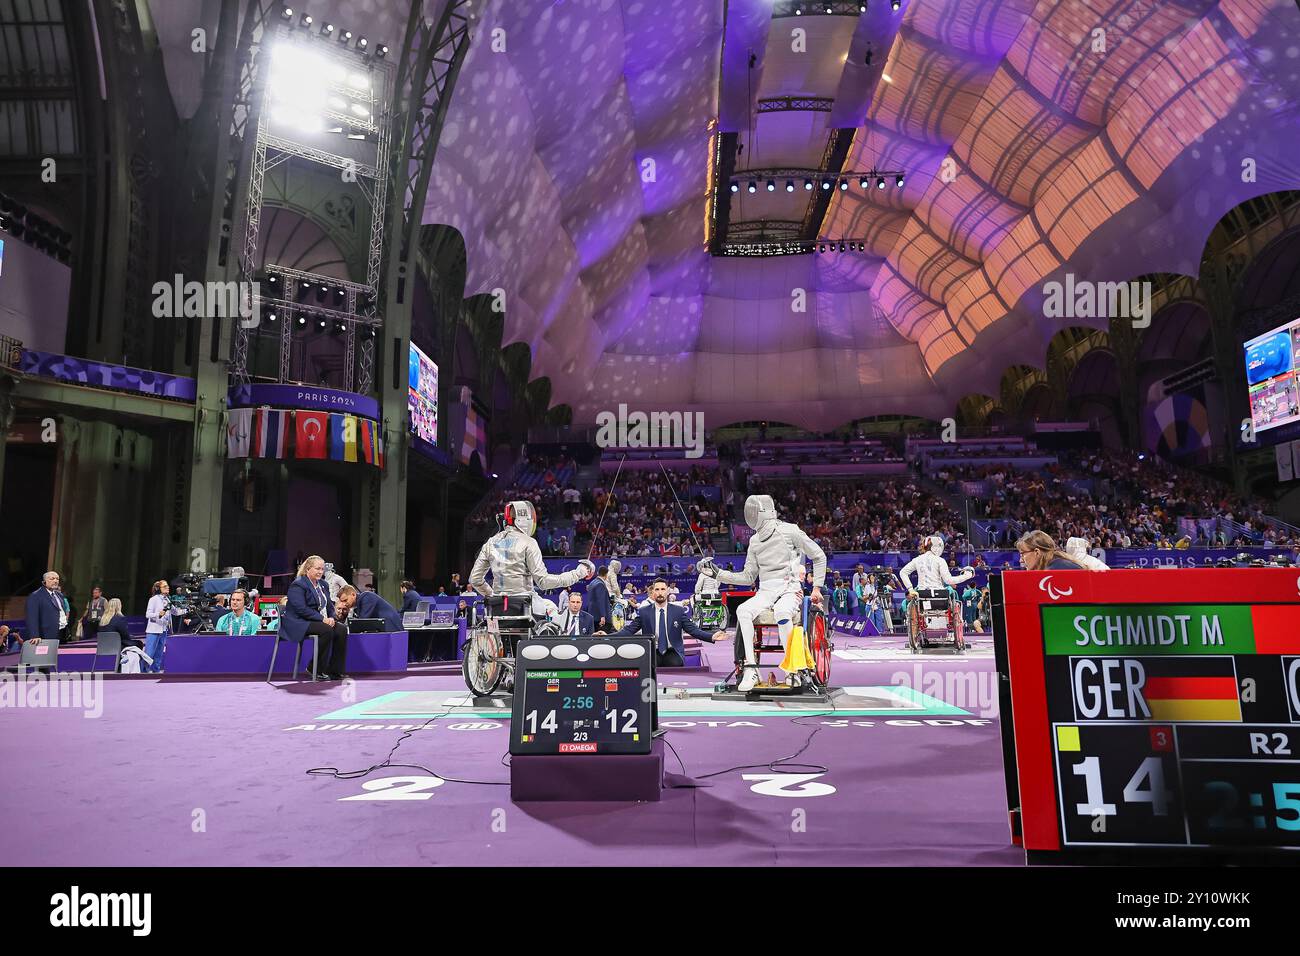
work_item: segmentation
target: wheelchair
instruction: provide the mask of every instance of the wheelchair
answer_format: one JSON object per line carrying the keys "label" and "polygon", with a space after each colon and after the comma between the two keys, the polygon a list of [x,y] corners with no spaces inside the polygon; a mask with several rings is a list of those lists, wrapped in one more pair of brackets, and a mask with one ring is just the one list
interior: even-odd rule
{"label": "wheelchair", "polygon": [[923,649],[934,647],[951,647],[958,653],[964,653],[966,648],[962,608],[959,600],[946,588],[934,589],[917,589],[917,598],[909,600],[907,610],[908,644],[911,654],[921,653]]}
{"label": "wheelchair", "polygon": [[723,630],[729,626],[729,612],[724,600],[720,594],[696,594],[692,602],[691,619],[693,623],[700,627],[710,630]]}
{"label": "wheelchair", "polygon": [[531,595],[494,595],[484,600],[485,617],[471,629],[462,649],[462,673],[468,689],[478,697],[488,697],[500,689],[507,693],[513,690],[516,649],[519,642],[524,639],[558,637],[558,627],[553,621],[539,621],[533,615]]}
{"label": "wheelchair", "polygon": [[[787,693],[807,690],[823,695],[829,688],[833,645],[830,641],[826,613],[820,605],[808,604],[807,626],[803,633],[806,653],[813,666],[809,671],[788,675],[787,684],[780,687]],[[761,669],[763,653],[786,655],[778,635],[774,643],[765,643],[765,632],[779,630],[773,611],[765,610],[754,619],[754,640],[755,660]],[[735,669],[724,684],[733,690],[742,677],[745,660],[739,627],[733,640]],[[761,685],[759,690],[771,692],[773,687]]]}

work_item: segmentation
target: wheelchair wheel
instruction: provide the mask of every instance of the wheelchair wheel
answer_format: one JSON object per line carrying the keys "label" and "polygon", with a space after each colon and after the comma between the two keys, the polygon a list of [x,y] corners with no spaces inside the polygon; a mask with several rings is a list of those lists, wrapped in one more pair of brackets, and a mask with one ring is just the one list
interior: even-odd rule
{"label": "wheelchair wheel", "polygon": [[828,638],[825,613],[815,609],[810,616],[808,637],[810,654],[814,663],[814,673],[818,684],[824,687],[829,685],[831,666],[831,654],[833,647]]}
{"label": "wheelchair wheel", "polygon": [[476,696],[483,697],[491,695],[501,683],[506,668],[502,662],[503,648],[500,636],[484,629],[473,632],[465,644],[462,662],[462,672],[467,686]]}

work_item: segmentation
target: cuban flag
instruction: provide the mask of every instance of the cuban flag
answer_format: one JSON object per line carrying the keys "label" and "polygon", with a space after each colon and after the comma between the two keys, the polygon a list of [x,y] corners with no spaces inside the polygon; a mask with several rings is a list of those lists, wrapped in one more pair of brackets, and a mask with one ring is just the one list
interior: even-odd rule
{"label": "cuban flag", "polygon": [[284,459],[287,453],[288,425],[288,412],[262,408],[258,410],[252,440],[252,457]]}

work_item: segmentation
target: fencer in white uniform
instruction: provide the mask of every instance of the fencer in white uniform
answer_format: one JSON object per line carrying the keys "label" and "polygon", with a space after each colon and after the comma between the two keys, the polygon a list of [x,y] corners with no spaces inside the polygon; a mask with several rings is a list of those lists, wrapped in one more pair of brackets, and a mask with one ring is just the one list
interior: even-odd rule
{"label": "fencer in white uniform", "polygon": [[1064,552],[1088,570],[1103,571],[1109,570],[1109,566],[1089,553],[1089,542],[1083,537],[1070,537],[1067,541]]}
{"label": "fencer in white uniform", "polygon": [[[929,537],[927,550],[923,552],[913,559],[897,573],[907,591],[909,598],[915,598],[919,589],[934,589],[953,588],[975,576],[972,568],[965,568],[961,574],[952,575],[942,557],[944,542],[942,536],[936,534]],[[914,586],[911,576],[915,572],[916,582]]]}
{"label": "fencer in white uniform", "polygon": [[[568,588],[577,582],[594,574],[594,565],[587,559],[580,560],[578,567],[555,575],[547,571],[538,543],[533,536],[538,521],[531,502],[515,501],[507,504],[503,518],[505,527],[486,541],[479,552],[469,577],[469,585],[486,598],[495,594],[532,595],[534,617],[548,618],[554,616],[556,605],[536,593],[536,589]],[[488,583],[486,576],[490,569],[493,581]]]}
{"label": "fencer in white uniform", "polygon": [[752,690],[760,679],[754,651],[754,619],[764,611],[771,609],[778,625],[782,646],[786,645],[802,609],[802,586],[805,556],[813,561],[813,603],[821,603],[827,560],[824,551],[795,524],[778,520],[772,497],[765,495],[750,495],[744,505],[745,520],[754,533],[749,540],[744,568],[739,573],[717,569],[712,558],[705,558],[696,566],[701,573],[717,579],[720,583],[751,585],[758,581],[757,593],[737,608],[738,631],[745,657],[742,678],[737,688],[742,693]]}

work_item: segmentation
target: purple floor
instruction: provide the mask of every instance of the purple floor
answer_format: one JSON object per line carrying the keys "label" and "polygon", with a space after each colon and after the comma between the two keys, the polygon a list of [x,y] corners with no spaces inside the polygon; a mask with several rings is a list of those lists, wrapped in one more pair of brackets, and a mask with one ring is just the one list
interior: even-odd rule
{"label": "purple floor", "polygon": [[[660,719],[696,788],[667,788],[659,804],[511,804],[508,787],[448,782],[404,795],[374,780],[426,774],[417,768],[387,769],[347,782],[305,773],[312,767],[362,768],[382,760],[407,726],[423,725],[424,718],[320,717],[396,692],[464,691],[458,669],[356,681],[349,701],[342,685],[120,678],[102,682],[102,715],[92,720],[73,708],[0,707],[0,762],[10,825],[0,850],[1,865],[232,865],[827,864],[1017,865],[1023,857],[1009,842],[988,642],[970,658],[911,657],[877,639],[838,639],[838,650],[863,660],[835,659],[834,685],[887,688],[906,679],[936,700],[962,707],[959,715],[827,716],[825,708],[799,720],[768,710],[736,716],[674,716],[686,703],[665,699]],[[447,777],[506,783],[508,713],[504,718],[448,717],[407,738],[392,760],[419,764]],[[765,767],[732,771],[701,781],[699,776],[743,763],[763,764],[796,751],[821,727],[798,760],[828,769],[794,767],[806,776],[769,783],[742,775],[771,774]],[[714,673],[661,673],[669,689],[709,686],[726,672],[730,643],[710,649]],[[683,770],[669,751],[667,769],[679,781]],[[764,793],[778,785],[798,793]]]}

